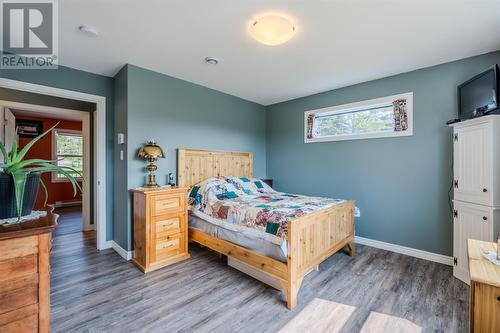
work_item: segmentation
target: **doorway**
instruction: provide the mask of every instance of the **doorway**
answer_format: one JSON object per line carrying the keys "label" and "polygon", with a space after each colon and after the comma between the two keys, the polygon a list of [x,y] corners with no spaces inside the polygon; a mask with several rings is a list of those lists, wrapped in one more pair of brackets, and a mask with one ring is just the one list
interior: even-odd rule
{"label": "doorway", "polygon": [[0,78],[0,88],[3,88],[52,97],[69,99],[77,101],[92,103],[96,106],[92,119],[93,129],[92,134],[93,144],[91,153],[93,158],[92,162],[91,169],[93,175],[92,180],[93,189],[92,194],[92,218],[96,232],[96,247],[100,250],[112,247],[112,241],[107,239],[107,211],[106,180],[106,158],[107,154],[106,127],[106,98],[102,96],[89,94],[80,92],[25,82],[2,78]]}
{"label": "doorway", "polygon": [[63,175],[56,173],[43,174],[42,179],[47,191],[47,198],[45,192],[40,188],[34,210],[43,210],[45,201],[49,204],[54,206],[56,213],[61,214],[60,223],[56,229],[55,235],[84,231],[95,230],[95,226],[91,219],[91,195],[93,188],[91,177],[91,162],[90,149],[92,142],[90,131],[90,116],[89,112],[5,101],[0,101],[0,118],[3,118],[3,139],[8,150],[10,148],[17,128],[19,139],[19,148],[21,149],[36,136],[55,126],[55,128],[32,146],[26,155],[27,159],[40,159],[49,160],[59,165],[70,166],[81,172],[84,176],[84,180],[78,182],[86,188],[83,194],[78,193],[74,195],[72,186]]}

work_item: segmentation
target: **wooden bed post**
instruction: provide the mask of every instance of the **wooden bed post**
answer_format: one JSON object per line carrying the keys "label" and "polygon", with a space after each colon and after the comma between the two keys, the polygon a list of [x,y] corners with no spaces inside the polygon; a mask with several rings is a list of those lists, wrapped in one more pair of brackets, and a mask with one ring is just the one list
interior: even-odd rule
{"label": "wooden bed post", "polygon": [[303,278],[304,277],[299,277],[299,270],[298,263],[299,265],[298,251],[299,247],[297,245],[298,239],[298,235],[297,230],[293,228],[292,221],[288,221],[287,225],[288,231],[288,245],[289,249],[288,254],[288,279],[286,289],[287,305],[288,309],[292,309],[296,306],[297,302],[297,297]]}
{"label": "wooden bed post", "polygon": [[348,247],[350,256],[354,256],[355,252],[354,233],[354,201],[347,201],[344,203],[289,221],[287,225],[288,237],[288,260],[287,264],[288,280],[284,283],[283,288],[287,297],[287,306],[290,310],[295,307],[297,303],[297,295],[306,274],[311,271],[317,269],[320,263],[334,253],[346,246]]}

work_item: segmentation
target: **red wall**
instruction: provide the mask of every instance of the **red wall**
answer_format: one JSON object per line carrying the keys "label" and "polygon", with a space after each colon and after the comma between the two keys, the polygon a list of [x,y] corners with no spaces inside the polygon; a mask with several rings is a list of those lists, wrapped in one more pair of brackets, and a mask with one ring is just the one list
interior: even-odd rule
{"label": "red wall", "polygon": [[[81,196],[78,192],[77,197],[73,197],[73,190],[71,184],[67,182],[52,182],[50,173],[46,173],[42,177],[48,191],[48,204],[52,204],[58,201],[70,201],[81,200]],[[27,159],[38,158],[52,160],[52,133],[48,133],[47,135],[34,144],[25,157]],[[16,119],[43,121],[43,131],[47,130],[59,122],[58,129],[77,130],[82,131],[82,123],[74,121],[22,116],[17,116],[15,111]],[[42,209],[45,197],[43,190],[40,188],[35,206],[35,209]],[[32,138],[19,138],[20,149],[26,145]]]}

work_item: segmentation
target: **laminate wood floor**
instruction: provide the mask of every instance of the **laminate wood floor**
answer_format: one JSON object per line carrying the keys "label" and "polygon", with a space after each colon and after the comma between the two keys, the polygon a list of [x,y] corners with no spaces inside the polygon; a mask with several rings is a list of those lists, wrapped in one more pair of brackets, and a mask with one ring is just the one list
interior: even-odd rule
{"label": "laminate wood floor", "polygon": [[57,236],[72,233],[80,233],[83,227],[82,208],[81,206],[79,207],[65,207],[57,208],[54,212],[60,215],[58,220],[58,224],[54,232],[54,236]]}
{"label": "laminate wood floor", "polygon": [[352,258],[342,253],[336,254],[320,265],[320,270],[306,276],[299,294],[299,305],[292,311],[287,310],[281,293],[226,265],[211,251],[194,245],[190,247],[191,259],[144,275],[111,249],[100,251],[95,250],[95,236],[91,233],[72,233],[54,237],[52,257],[51,300],[51,325],[54,332],[278,332],[308,304],[316,298],[354,307],[352,314],[343,326],[341,332],[359,332],[371,314],[382,314],[404,319],[422,328],[422,332],[467,332],[468,323],[468,286],[453,277],[451,267],[386,251],[359,245],[356,256]]}

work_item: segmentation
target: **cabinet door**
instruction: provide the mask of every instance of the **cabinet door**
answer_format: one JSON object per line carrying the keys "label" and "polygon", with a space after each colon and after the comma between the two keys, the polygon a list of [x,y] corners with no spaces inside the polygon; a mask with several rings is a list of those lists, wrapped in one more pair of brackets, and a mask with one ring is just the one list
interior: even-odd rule
{"label": "cabinet door", "polygon": [[455,128],[454,135],[454,199],[479,204],[488,205],[492,205],[492,194],[491,182],[492,176],[491,165],[492,161],[491,150],[491,123],[483,123],[475,125]]}
{"label": "cabinet door", "polygon": [[491,231],[492,220],[494,216],[491,208],[473,204],[454,202],[454,237],[453,241],[454,245],[454,276],[467,283],[469,283],[467,239],[474,239],[486,241],[491,241],[492,238]]}

